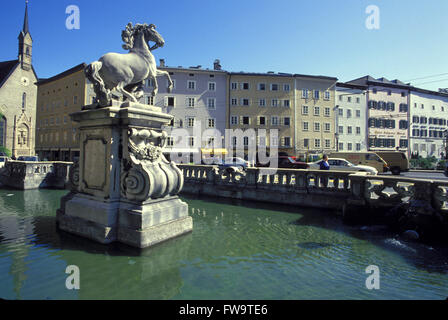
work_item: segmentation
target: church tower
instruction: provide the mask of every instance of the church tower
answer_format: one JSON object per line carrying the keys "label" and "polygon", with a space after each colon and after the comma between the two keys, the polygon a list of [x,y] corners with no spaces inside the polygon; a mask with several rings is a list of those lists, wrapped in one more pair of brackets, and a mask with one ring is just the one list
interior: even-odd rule
{"label": "church tower", "polygon": [[32,40],[31,36],[29,32],[28,15],[28,0],[26,2],[25,15],[24,19],[23,28],[18,37],[19,41],[19,51],[18,58],[22,69],[28,71],[31,69],[32,63]]}

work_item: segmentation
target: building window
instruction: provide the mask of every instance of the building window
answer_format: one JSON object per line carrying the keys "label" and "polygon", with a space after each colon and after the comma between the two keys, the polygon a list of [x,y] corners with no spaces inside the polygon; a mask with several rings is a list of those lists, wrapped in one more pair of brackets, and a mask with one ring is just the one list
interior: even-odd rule
{"label": "building window", "polygon": [[249,125],[250,123],[250,118],[247,116],[243,116],[242,119],[242,124],[245,125]]}
{"label": "building window", "polygon": [[231,125],[238,125],[238,116],[231,116]]}
{"label": "building window", "polygon": [[188,139],[188,144],[190,147],[194,147],[195,145],[195,138],[193,136],[189,136]]}
{"label": "building window", "polygon": [[209,82],[208,85],[208,90],[211,91],[216,91],[216,83],[214,82]]}
{"label": "building window", "polygon": [[356,151],[361,151],[361,144],[360,143],[356,143]]}
{"label": "building window", "polygon": [[320,132],[320,123],[319,122],[315,122],[314,125],[314,131],[316,132]]}
{"label": "building window", "polygon": [[319,100],[320,96],[320,92],[318,90],[314,90],[314,98],[315,100]]}
{"label": "building window", "polygon": [[339,151],[343,151],[344,149],[344,143],[339,143],[338,146]]}
{"label": "building window", "polygon": [[314,106],[314,116],[319,116],[320,114],[320,107],[316,106],[315,108]]}
{"label": "building window", "polygon": [[249,106],[250,104],[250,100],[246,98],[242,98],[244,99],[241,99],[241,105],[244,106]]}
{"label": "building window", "polygon": [[290,126],[290,118],[289,117],[285,117],[283,123],[285,126]]}
{"label": "building window", "polygon": [[216,99],[214,98],[208,98],[207,101],[207,105],[209,110],[215,110],[216,108]]}
{"label": "building window", "polygon": [[331,91],[325,91],[324,98],[326,100],[330,100],[330,95],[331,97],[330,92]]}
{"label": "building window", "polygon": [[307,115],[309,114],[309,110],[308,106],[302,106],[302,113],[303,115]]}
{"label": "building window", "polygon": [[169,147],[173,147],[174,145],[174,138],[170,136],[171,137],[167,137],[167,146]]}
{"label": "building window", "polygon": [[352,143],[347,143],[347,149],[348,151],[352,151]]}
{"label": "building window", "polygon": [[326,149],[330,149],[331,147],[331,140],[329,139],[325,139],[325,147]]}
{"label": "building window", "polygon": [[324,111],[324,115],[327,117],[331,116],[330,115],[330,108],[326,107],[325,107]]}
{"label": "building window", "polygon": [[286,107],[290,107],[290,100],[283,100],[283,106]]}
{"label": "building window", "polygon": [[289,137],[284,137],[283,140],[284,147],[290,147],[291,145],[291,138]]}
{"label": "building window", "polygon": [[231,101],[231,105],[233,106],[237,106],[238,104],[238,99],[234,98],[232,98]]}
{"label": "building window", "polygon": [[309,148],[309,139],[305,139],[303,140],[304,142],[304,148]]}
{"label": "building window", "polygon": [[191,108],[194,108],[195,106],[195,98],[190,97],[188,98],[187,99],[187,106]]}
{"label": "building window", "polygon": [[25,91],[22,95],[22,110],[24,111],[26,108],[26,95]]}
{"label": "building window", "polygon": [[238,83],[236,82],[232,82],[231,85],[231,90],[237,90],[238,88]]}
{"label": "building window", "polygon": [[352,126],[347,126],[347,134],[352,134]]}
{"label": "building window", "polygon": [[271,84],[271,91],[278,91],[278,86],[279,88],[278,84]]}
{"label": "building window", "polygon": [[339,126],[338,128],[338,132],[339,134],[343,134],[344,132],[344,127],[343,126]]}
{"label": "building window", "polygon": [[152,96],[147,96],[147,100],[146,98],[147,101],[146,101],[148,105],[154,105],[154,97]]}
{"label": "building window", "polygon": [[266,89],[266,84],[264,83],[259,83],[258,86],[258,90],[261,91],[265,91]]}
{"label": "building window", "polygon": [[192,80],[188,80],[187,83],[187,88],[190,90],[195,90],[196,88],[196,81]]}
{"label": "building window", "polygon": [[356,135],[360,135],[361,133],[361,127],[356,127]]}
{"label": "building window", "polygon": [[290,90],[290,85],[289,84],[285,84],[284,83],[283,88],[285,92],[289,92]]}
{"label": "building window", "polygon": [[338,115],[342,117],[343,117],[343,115],[344,113],[342,108],[339,108],[338,111]]}
{"label": "building window", "polygon": [[241,84],[241,89],[244,90],[249,90],[250,87],[249,83],[246,82]]}
{"label": "building window", "polygon": [[78,102],[78,98],[79,97],[75,96],[74,95],[73,100],[74,105],[76,105]]}
{"label": "building window", "polygon": [[[174,107],[175,105],[175,97],[165,97],[164,100],[164,105],[167,107]],[[148,98],[152,98],[154,97],[150,97]]]}
{"label": "building window", "polygon": [[330,132],[331,128],[331,124],[330,123],[326,123],[325,122],[324,127],[325,132]]}
{"label": "building window", "polygon": [[215,122],[216,122],[214,118],[209,118],[207,122],[208,126],[208,128],[215,128]]}
{"label": "building window", "polygon": [[270,139],[271,143],[270,143],[272,147],[278,147],[278,138],[274,137],[271,137]]}
{"label": "building window", "polygon": [[192,127],[194,127],[195,123],[195,118],[193,117],[188,117],[187,120],[187,126],[191,128]]}
{"label": "building window", "polygon": [[262,107],[266,106],[266,100],[264,99],[259,99],[259,106]]}
{"label": "building window", "polygon": [[307,99],[308,99],[308,95],[309,95],[308,93],[308,89],[302,89],[302,98]]}
{"label": "building window", "polygon": [[316,148],[320,148],[321,146],[321,140],[319,139],[314,139],[314,147]]}
{"label": "building window", "polygon": [[271,119],[271,124],[272,126],[276,126],[280,123],[279,122],[278,120],[280,119],[276,116],[272,116]]}
{"label": "building window", "polygon": [[272,99],[271,105],[273,106],[271,107],[278,107],[278,99]]}
{"label": "building window", "polygon": [[361,117],[361,111],[360,110],[356,110],[356,117],[359,118]]}
{"label": "building window", "polygon": [[347,118],[351,118],[352,116],[352,110],[351,109],[347,109]]}
{"label": "building window", "polygon": [[303,122],[303,131],[309,131],[309,122]]}
{"label": "building window", "polygon": [[261,115],[258,119],[258,124],[263,126],[266,125],[266,117],[262,116]]}

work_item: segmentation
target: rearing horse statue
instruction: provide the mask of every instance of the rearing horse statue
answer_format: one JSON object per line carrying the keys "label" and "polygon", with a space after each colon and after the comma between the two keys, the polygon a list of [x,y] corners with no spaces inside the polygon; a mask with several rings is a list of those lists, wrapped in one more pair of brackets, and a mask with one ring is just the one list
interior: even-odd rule
{"label": "rearing horse statue", "polygon": [[[169,82],[168,91],[172,91],[173,83],[168,72],[157,69],[155,59],[151,52],[159,47],[163,47],[165,42],[161,35],[156,30],[156,25],[138,24],[134,26],[130,22],[122,32],[122,38],[125,43],[122,47],[130,52],[126,54],[108,53],[96,61],[87,66],[84,70],[87,78],[93,83],[96,97],[100,107],[105,107],[111,104],[111,91],[115,89],[131,102],[137,102],[144,95],[143,87],[145,79],[152,79],[154,84],[154,88],[152,92],[152,96],[156,95],[158,91],[157,76],[166,75]],[[153,46],[149,48],[148,41],[156,42]]]}

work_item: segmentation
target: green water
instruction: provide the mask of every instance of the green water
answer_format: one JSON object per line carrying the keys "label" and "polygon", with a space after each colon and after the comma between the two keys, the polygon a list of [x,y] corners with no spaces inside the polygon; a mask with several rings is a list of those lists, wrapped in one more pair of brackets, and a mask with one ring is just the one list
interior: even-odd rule
{"label": "green water", "polygon": [[[401,241],[381,228],[365,228],[345,225],[330,212],[283,206],[218,200],[185,198],[194,221],[194,232],[141,252],[121,245],[104,246],[70,235],[55,231],[55,214],[60,198],[67,192],[50,190],[22,191],[0,190],[0,298],[9,299],[446,299],[448,295],[448,249]],[[67,276],[65,272],[67,265],[77,265],[80,270],[80,290],[67,290],[65,284]],[[370,265],[377,265],[380,269],[380,290],[367,290],[365,268]]]}

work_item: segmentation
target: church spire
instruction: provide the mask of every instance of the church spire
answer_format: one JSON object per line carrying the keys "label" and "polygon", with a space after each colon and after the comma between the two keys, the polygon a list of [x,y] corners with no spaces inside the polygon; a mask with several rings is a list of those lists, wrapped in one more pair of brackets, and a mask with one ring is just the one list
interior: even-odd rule
{"label": "church spire", "polygon": [[28,15],[28,0],[26,0],[26,3],[25,14],[23,28],[22,32],[26,35],[28,33],[29,33]]}
{"label": "church spire", "polygon": [[19,53],[18,57],[22,67],[24,70],[28,70],[31,68],[32,58],[32,40],[31,36],[29,32],[28,9],[28,0],[26,0],[25,14],[24,19],[23,27],[19,35]]}

